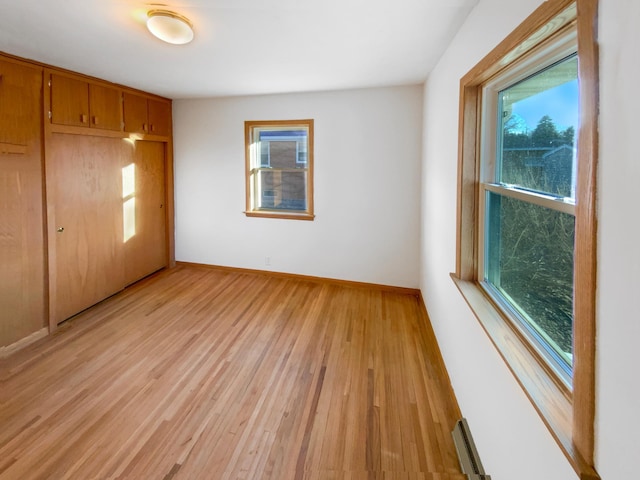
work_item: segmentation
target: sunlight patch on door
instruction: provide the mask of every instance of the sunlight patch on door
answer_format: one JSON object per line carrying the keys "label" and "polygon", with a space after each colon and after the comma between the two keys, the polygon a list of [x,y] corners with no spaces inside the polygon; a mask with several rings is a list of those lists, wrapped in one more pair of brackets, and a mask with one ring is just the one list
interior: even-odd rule
{"label": "sunlight patch on door", "polygon": [[135,203],[135,164],[132,163],[122,168],[123,203],[123,230],[124,234],[123,239],[125,243],[136,234],[136,220],[135,216],[136,212]]}

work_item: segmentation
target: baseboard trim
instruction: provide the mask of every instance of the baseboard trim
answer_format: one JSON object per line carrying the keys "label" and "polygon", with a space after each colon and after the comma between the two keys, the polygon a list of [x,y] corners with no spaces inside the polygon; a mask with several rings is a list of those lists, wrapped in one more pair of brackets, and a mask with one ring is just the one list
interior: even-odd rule
{"label": "baseboard trim", "polygon": [[176,266],[205,268],[223,271],[239,273],[245,273],[269,276],[276,278],[294,279],[319,283],[331,284],[354,288],[363,288],[420,297],[420,290],[416,288],[412,288],[370,283],[329,278],[288,273],[255,269],[250,269],[189,262],[176,261]]}
{"label": "baseboard trim", "polygon": [[3,359],[16,352],[41,339],[45,337],[49,334],[48,328],[44,327],[43,328],[9,345],[0,347],[0,359]]}

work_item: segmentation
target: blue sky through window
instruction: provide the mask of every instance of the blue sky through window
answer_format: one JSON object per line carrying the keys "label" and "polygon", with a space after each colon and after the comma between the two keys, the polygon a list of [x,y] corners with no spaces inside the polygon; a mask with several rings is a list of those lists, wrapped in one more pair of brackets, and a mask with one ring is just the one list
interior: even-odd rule
{"label": "blue sky through window", "polygon": [[524,120],[528,131],[534,130],[541,118],[545,115],[549,115],[557,126],[558,130],[564,130],[571,126],[577,131],[579,118],[578,117],[578,104],[579,96],[577,80],[572,80],[556,87],[544,91],[517,102],[512,105],[512,115],[517,115]]}

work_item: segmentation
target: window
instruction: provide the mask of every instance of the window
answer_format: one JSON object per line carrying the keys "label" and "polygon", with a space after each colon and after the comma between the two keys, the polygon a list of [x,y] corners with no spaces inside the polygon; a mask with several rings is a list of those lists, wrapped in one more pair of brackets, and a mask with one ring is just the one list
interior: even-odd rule
{"label": "window", "polygon": [[483,289],[503,310],[541,354],[567,387],[571,389],[573,324],[573,287],[576,167],[575,132],[579,130],[577,43],[575,31],[572,27],[545,49],[525,61],[508,68],[483,86],[481,109],[481,163],[479,209],[483,216],[480,220],[478,278]]}
{"label": "window", "polygon": [[461,80],[461,98],[458,209],[457,261],[454,281],[512,372],[529,397],[581,478],[599,478],[593,467],[595,316],[595,176],[597,145],[597,49],[593,26],[597,24],[597,0],[550,0],[542,4],[529,18]]}
{"label": "window", "polygon": [[254,216],[310,220],[314,219],[313,208],[313,120],[295,120],[291,121],[245,121],[246,174],[246,193],[247,205],[245,213],[249,216]]}

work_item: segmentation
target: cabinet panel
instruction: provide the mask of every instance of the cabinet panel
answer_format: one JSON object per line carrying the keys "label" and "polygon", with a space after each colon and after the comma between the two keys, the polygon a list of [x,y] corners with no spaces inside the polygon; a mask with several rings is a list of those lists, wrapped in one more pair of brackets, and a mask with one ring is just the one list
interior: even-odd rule
{"label": "cabinet panel", "polygon": [[169,102],[150,99],[148,101],[148,111],[149,133],[157,135],[168,136],[170,132],[170,125],[171,119]]}
{"label": "cabinet panel", "polygon": [[0,59],[0,264],[0,347],[8,346],[46,326],[45,317],[44,253],[41,142],[42,109],[41,104],[42,80],[42,69],[6,61]]}
{"label": "cabinet panel", "polygon": [[53,74],[51,76],[51,119],[52,123],[63,125],[82,126],[89,126],[89,105],[88,82],[70,77]]}
{"label": "cabinet panel", "polygon": [[119,131],[121,128],[122,116],[121,99],[121,93],[118,89],[96,84],[89,84],[89,98],[91,127]]}
{"label": "cabinet panel", "polygon": [[162,268],[167,266],[166,241],[165,168],[165,145],[160,142],[137,141],[134,146],[133,161],[123,168],[123,181],[124,187],[123,211],[125,230],[125,282],[130,284]]}
{"label": "cabinet panel", "polygon": [[47,160],[49,200],[51,204],[50,209],[49,235],[54,237],[55,256],[52,265],[51,278],[55,321],[58,323],[120,290],[124,287],[122,203],[122,167],[127,155],[127,143],[120,139],[78,135],[54,134],[50,138]]}
{"label": "cabinet panel", "polygon": [[40,142],[40,131],[39,124],[41,116],[39,109],[39,103],[42,81],[42,70],[7,61],[0,60],[0,143],[19,145],[26,145],[33,140]]}
{"label": "cabinet panel", "polygon": [[147,133],[148,129],[148,124],[147,99],[138,95],[125,92],[123,95],[124,128],[124,130],[128,132],[141,133]]}

